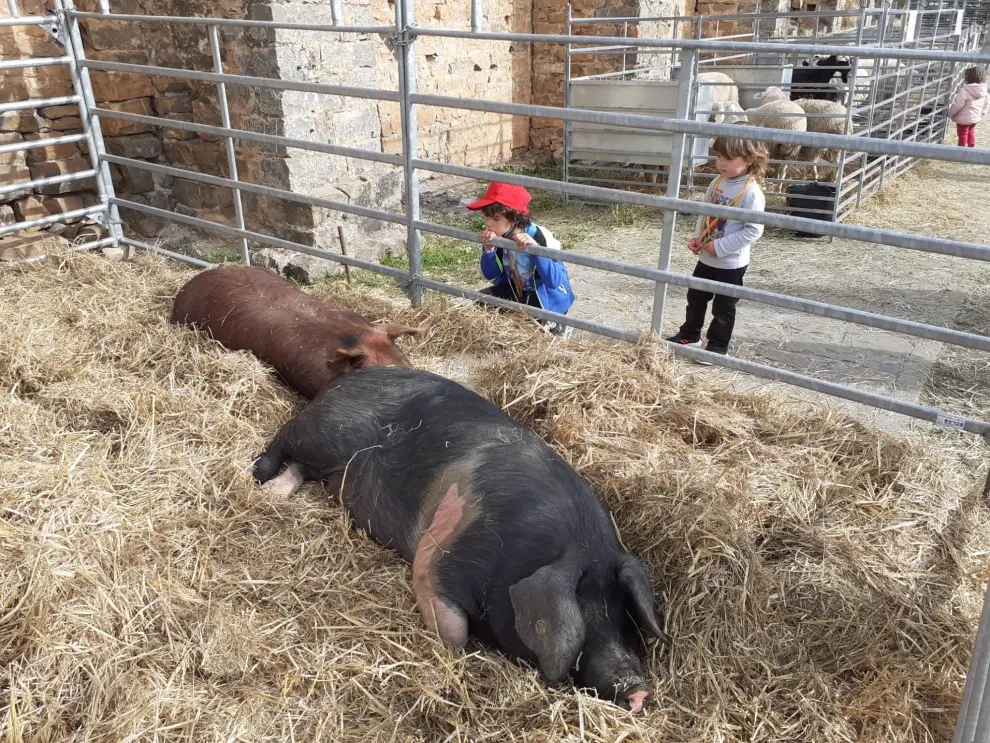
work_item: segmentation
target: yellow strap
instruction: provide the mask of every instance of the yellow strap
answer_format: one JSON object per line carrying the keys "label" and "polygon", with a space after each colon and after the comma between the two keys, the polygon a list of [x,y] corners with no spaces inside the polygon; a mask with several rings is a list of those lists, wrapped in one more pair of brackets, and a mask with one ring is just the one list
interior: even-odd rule
{"label": "yellow strap", "polygon": [[512,281],[516,290],[517,299],[521,300],[523,297],[523,290],[521,278],[517,266],[517,260],[518,256],[516,251],[509,251],[510,255],[510,267],[511,273],[510,278]]}
{"label": "yellow strap", "polygon": [[[699,239],[702,244],[709,241],[709,239],[715,231],[719,218],[715,217],[706,217],[703,222],[703,228]],[[749,176],[743,187],[736,196],[726,206],[735,207],[740,203],[742,197],[754,181],[753,176]],[[711,193],[717,190],[722,180],[721,174],[715,181],[710,192]]]}

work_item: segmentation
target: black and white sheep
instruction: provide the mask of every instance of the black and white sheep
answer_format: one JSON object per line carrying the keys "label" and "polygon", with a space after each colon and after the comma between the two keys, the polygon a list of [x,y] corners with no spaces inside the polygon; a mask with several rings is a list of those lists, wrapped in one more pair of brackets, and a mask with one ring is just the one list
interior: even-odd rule
{"label": "black and white sheep", "polygon": [[790,100],[807,99],[829,100],[839,102],[845,99],[847,89],[831,84],[837,73],[841,78],[843,85],[848,87],[851,64],[847,58],[841,58],[836,55],[831,55],[823,58],[817,58],[814,65],[810,65],[806,60],[802,66],[794,69],[792,73],[790,93]]}

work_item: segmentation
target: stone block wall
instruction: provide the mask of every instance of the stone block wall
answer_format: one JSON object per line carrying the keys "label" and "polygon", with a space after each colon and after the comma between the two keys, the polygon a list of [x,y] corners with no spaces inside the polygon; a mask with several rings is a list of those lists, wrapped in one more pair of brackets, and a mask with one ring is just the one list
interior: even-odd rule
{"label": "stone block wall", "polygon": [[[530,45],[440,38],[419,38],[415,45],[418,93],[481,98],[528,104],[531,93],[531,62]],[[420,155],[456,164],[484,166],[503,162],[515,151],[528,147],[530,121],[528,117],[421,106],[418,110]],[[485,0],[483,31],[528,33],[532,23],[533,0]],[[416,0],[416,23],[422,27],[470,29],[470,0]],[[382,126],[383,149],[387,152],[401,153],[400,111],[397,104],[384,102],[378,105]],[[398,90],[397,69],[394,57],[383,46],[378,53],[378,87]],[[375,0],[373,15],[376,25],[394,24],[394,3],[384,0]]]}
{"label": "stone block wall", "polygon": [[[397,63],[379,36],[221,27],[223,70],[234,74],[397,90]],[[398,105],[353,98],[227,86],[232,127],[307,140],[393,153],[401,152]],[[401,169],[325,154],[252,143],[235,143],[236,164],[242,180],[344,202],[401,211]],[[422,39],[416,45],[419,91],[526,102],[530,100],[531,57],[528,45]],[[530,118],[420,106],[420,155],[468,165],[494,165],[529,145]],[[91,59],[211,71],[213,64],[206,27],[180,24],[140,24],[98,19],[82,22],[86,53]],[[305,244],[337,249],[337,226],[342,224],[354,254],[370,256],[401,246],[405,230],[386,223],[356,218],[287,201],[242,193],[247,227]],[[217,85],[166,77],[92,71],[94,95],[101,108],[215,125],[220,123]],[[229,177],[224,138],[103,118],[101,122],[108,153],[220,176]],[[113,165],[112,174],[117,195],[161,209],[231,224],[235,218],[231,192],[186,179]],[[329,4],[297,0],[110,0],[115,13],[231,17],[331,23]],[[31,155],[3,156],[0,179],[20,180],[34,173],[55,174],[88,168],[85,149],[72,145],[35,150]],[[81,124],[76,106],[62,106],[3,119],[0,142],[78,131]],[[41,67],[3,86],[4,100],[71,94],[67,69]],[[526,32],[532,26],[531,0],[493,0],[486,5],[485,29]],[[462,0],[436,0],[417,4],[418,24],[469,27],[470,4]],[[38,29],[25,29],[0,42],[4,59],[29,54],[44,56],[64,53]],[[343,5],[347,24],[393,24],[395,8],[386,0],[347,0]],[[57,205],[52,199],[95,199],[93,182],[59,186],[56,194],[25,194],[24,214]],[[131,210],[121,210],[127,228],[146,238],[160,237],[166,222]],[[24,12],[48,13],[41,0],[22,0]],[[169,228],[173,241],[188,240],[189,230]],[[97,10],[97,0],[78,0],[81,10]],[[10,220],[21,218],[11,205],[0,216]]]}

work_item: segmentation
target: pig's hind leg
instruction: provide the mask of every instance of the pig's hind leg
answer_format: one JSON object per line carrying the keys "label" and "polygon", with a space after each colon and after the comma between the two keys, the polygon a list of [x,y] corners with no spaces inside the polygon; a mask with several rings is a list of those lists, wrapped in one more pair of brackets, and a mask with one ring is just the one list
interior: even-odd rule
{"label": "pig's hind leg", "polygon": [[279,497],[288,497],[297,491],[307,479],[305,467],[300,462],[290,462],[281,474],[277,474],[282,465],[287,459],[282,451],[276,446],[272,446],[255,460],[253,471],[254,478],[267,491]]}
{"label": "pig's hind leg", "polygon": [[437,563],[453,540],[453,536],[464,516],[465,502],[458,492],[458,486],[454,482],[438,505],[430,526],[423,534],[417,546],[413,561],[413,587],[418,608],[428,629],[439,635],[442,640],[452,647],[464,647],[468,638],[468,620],[464,611],[437,592],[435,571]]}

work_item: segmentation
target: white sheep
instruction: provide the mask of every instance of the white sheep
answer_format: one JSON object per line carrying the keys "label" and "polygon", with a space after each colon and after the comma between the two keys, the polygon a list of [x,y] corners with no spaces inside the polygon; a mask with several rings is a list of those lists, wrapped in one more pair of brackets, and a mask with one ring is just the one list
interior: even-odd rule
{"label": "white sheep", "polygon": [[[847,109],[843,104],[828,100],[814,99],[797,99],[796,103],[804,110],[807,116],[807,131],[812,133],[835,134],[844,134]],[[812,162],[812,172],[814,180],[818,180],[817,162],[832,162],[836,152],[830,149],[804,146],[801,150],[801,159]]]}
{"label": "white sheep", "polygon": [[[767,91],[771,93],[772,100],[756,108],[746,110],[749,123],[754,126],[790,131],[807,132],[808,122],[804,110],[796,103],[786,99],[782,100],[776,98],[772,91],[776,90],[782,93],[778,88],[771,88],[756,97],[761,100],[765,100]],[[801,145],[768,143],[770,147],[770,159],[775,160],[797,160],[801,150]],[[788,166],[784,164],[780,165],[779,179],[785,179]]]}
{"label": "white sheep", "polygon": [[713,87],[713,102],[720,103],[731,101],[738,103],[739,99],[739,92],[734,80],[729,76],[720,72],[705,72],[699,74],[697,79],[700,86]]}
{"label": "white sheep", "polygon": [[[806,131],[812,133],[843,134],[848,109],[843,104],[828,100],[802,98],[794,101],[806,115]],[[834,155],[833,151],[822,148],[803,146],[800,150],[800,159],[814,163],[824,160],[830,161]],[[765,103],[788,100],[788,96],[778,87],[772,86],[756,96]],[[812,164],[812,173],[814,180],[818,179],[817,165]]]}
{"label": "white sheep", "polygon": [[763,91],[754,95],[754,98],[761,101],[761,105],[777,101],[789,100],[789,96],[779,87],[775,86],[770,86]]}

